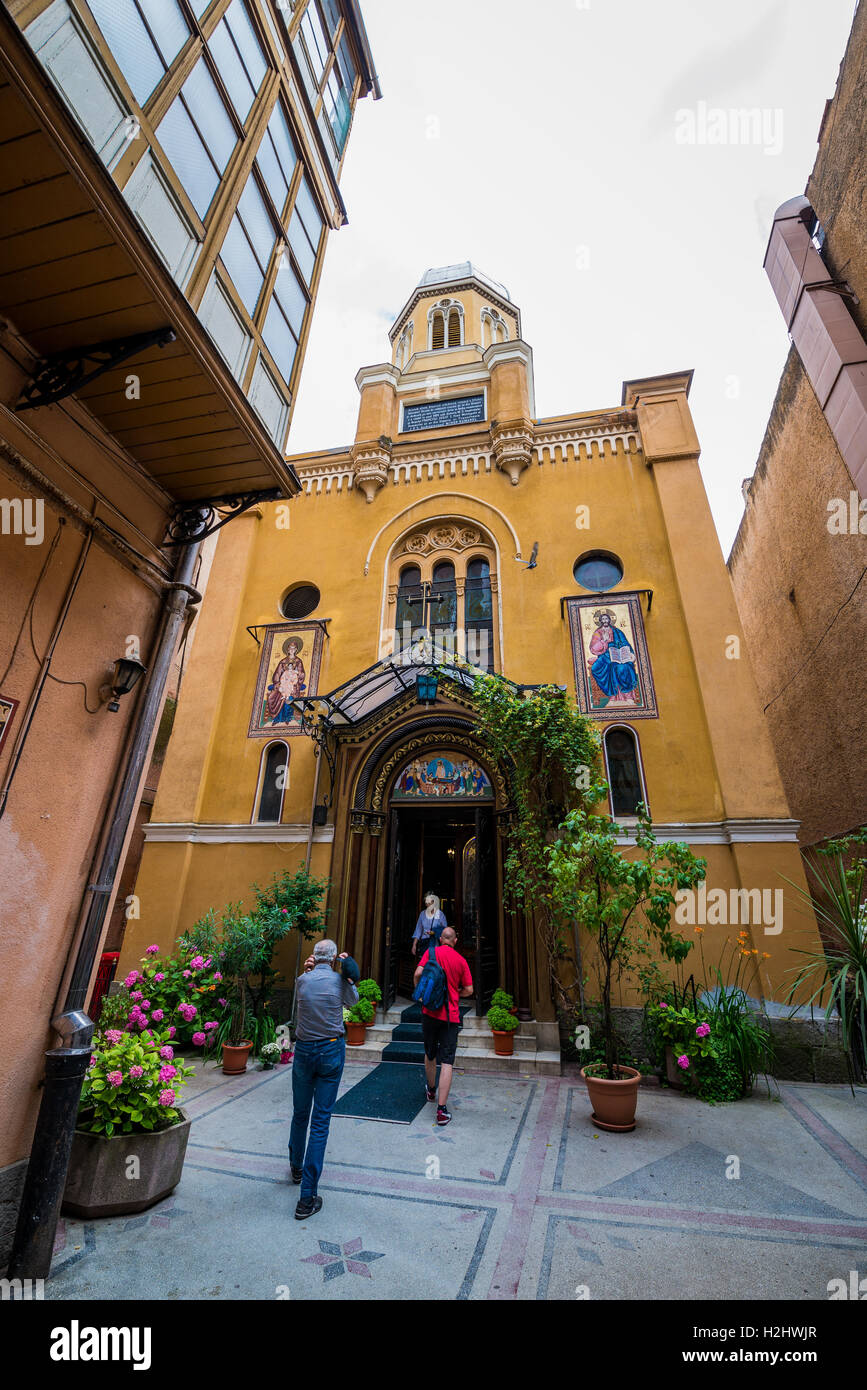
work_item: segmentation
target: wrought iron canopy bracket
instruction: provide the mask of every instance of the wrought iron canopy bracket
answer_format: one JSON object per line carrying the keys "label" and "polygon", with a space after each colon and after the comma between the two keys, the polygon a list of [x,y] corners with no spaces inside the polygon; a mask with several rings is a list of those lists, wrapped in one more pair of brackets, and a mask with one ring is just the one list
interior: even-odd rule
{"label": "wrought iron canopy bracket", "polygon": [[74,393],[116,366],[155,345],[162,347],[176,340],[174,330],[168,326],[156,330],[127,336],[53,354],[39,362],[33,378],[23,389],[14,410],[21,411],[55,403]]}
{"label": "wrought iron canopy bracket", "polygon": [[255,505],[276,500],[284,495],[280,488],[271,489],[202,501],[186,505],[176,510],[167,527],[166,538],[163,543],[165,547],[184,545],[200,542],[217,531],[223,526]]}

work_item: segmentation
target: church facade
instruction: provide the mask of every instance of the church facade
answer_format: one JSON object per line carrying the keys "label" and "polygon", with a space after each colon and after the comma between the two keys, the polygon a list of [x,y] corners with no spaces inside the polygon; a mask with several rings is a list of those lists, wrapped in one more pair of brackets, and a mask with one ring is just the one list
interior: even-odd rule
{"label": "church facade", "polygon": [[[639,800],[648,806],[658,838],[683,840],[708,861],[704,954],[712,965],[742,930],[758,964],[751,992],[782,1000],[797,947],[817,945],[816,921],[798,907],[786,879],[804,883],[797,841],[699,470],[699,445],[688,402],[690,371],[624,382],[619,405],[541,419],[536,416],[532,350],[523,337],[520,312],[504,287],[468,263],[427,271],[390,329],[390,360],[360,369],[357,438],[345,447],[290,458],[303,489],[291,504],[264,504],[222,532],[142,858],[120,969],[129,968],[152,941],[164,947],[210,907],[250,898],[250,884],[305,863],[328,880],[329,933],[382,984],[387,1001],[407,992],[412,970],[410,939],[426,891],[438,894],[473,969],[480,1011],[498,984],[514,993],[523,1019],[554,1020],[546,971],[530,920],[504,905],[503,865],[510,808],[508,771],[493,764],[477,734],[464,665],[437,682],[430,655],[446,653],[524,686],[559,683],[599,727],[612,813],[623,821],[627,846]],[[297,946],[286,942],[279,963],[291,981]]]}

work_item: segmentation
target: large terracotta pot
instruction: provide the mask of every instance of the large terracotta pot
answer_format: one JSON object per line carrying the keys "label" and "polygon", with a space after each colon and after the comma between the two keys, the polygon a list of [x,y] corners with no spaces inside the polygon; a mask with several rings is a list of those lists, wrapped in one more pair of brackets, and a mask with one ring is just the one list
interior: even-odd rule
{"label": "large terracotta pot", "polygon": [[593,1108],[592,1121],[597,1128],[614,1132],[626,1132],[634,1129],[638,1090],[641,1075],[639,1071],[628,1067],[618,1067],[618,1079],[612,1080],[607,1078],[587,1075],[584,1068],[580,1073],[586,1084]]}
{"label": "large terracotta pot", "polygon": [[501,1056],[509,1056],[513,1055],[514,1047],[514,1030],[500,1031],[496,1030],[492,1030],[494,1039],[494,1046],[495,1054]]}
{"label": "large terracotta pot", "polygon": [[362,1022],[346,1022],[345,1026],[346,1034],[346,1041],[349,1046],[360,1046],[364,1045],[366,1032],[366,1025]]}
{"label": "large terracotta pot", "polygon": [[[76,1130],[74,1134],[62,1206],[64,1212],[83,1219],[135,1213],[145,1210],[167,1196],[180,1181],[191,1122],[180,1110],[181,1121],[163,1130],[117,1135],[110,1137]],[[139,1160],[139,1177],[129,1178],[128,1159],[132,1153]]]}
{"label": "large terracotta pot", "polygon": [[248,1060],[252,1047],[252,1041],[245,1041],[238,1045],[222,1044],[222,1055],[223,1061],[222,1070],[224,1074],[234,1075],[245,1072]]}

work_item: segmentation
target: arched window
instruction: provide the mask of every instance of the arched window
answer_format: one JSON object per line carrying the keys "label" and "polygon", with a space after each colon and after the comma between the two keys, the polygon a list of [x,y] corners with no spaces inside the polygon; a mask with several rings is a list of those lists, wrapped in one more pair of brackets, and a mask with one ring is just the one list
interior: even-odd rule
{"label": "arched window", "polygon": [[467,661],[487,671],[494,670],[493,608],[489,561],[482,557],[474,557],[467,565],[465,586],[466,642]]}
{"label": "arched window", "polygon": [[640,801],[648,804],[643,782],[637,739],[632,729],[624,726],[614,726],[606,730],[604,737],[604,745],[612,815],[635,816]]}
{"label": "arched window", "polygon": [[462,317],[457,309],[452,309],[449,314],[448,319],[448,347],[460,346],[462,343]]}
{"label": "arched window", "polygon": [[281,821],[285,789],[289,784],[289,773],[290,751],[288,745],[281,741],[268,744],[262,754],[253,822],[277,824]]}
{"label": "arched window", "polygon": [[432,572],[429,625],[433,641],[450,653],[457,653],[457,588],[455,578],[455,566],[450,560],[436,563]]}
{"label": "arched window", "polygon": [[408,649],[412,643],[412,633],[422,627],[423,617],[423,590],[419,565],[407,565],[400,572],[395,623],[396,629],[396,637],[395,652]]}
{"label": "arched window", "polygon": [[445,317],[442,312],[438,311],[433,315],[431,338],[431,348],[435,350],[443,348],[445,344]]}

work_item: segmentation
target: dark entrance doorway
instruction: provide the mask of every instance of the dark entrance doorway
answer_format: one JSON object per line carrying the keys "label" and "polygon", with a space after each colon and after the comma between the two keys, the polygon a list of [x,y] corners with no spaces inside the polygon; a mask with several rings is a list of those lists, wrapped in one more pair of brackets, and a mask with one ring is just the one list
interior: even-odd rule
{"label": "dark entrance doorway", "polygon": [[457,950],[468,960],[475,987],[474,1003],[478,1013],[485,1013],[498,980],[499,893],[496,870],[493,808],[489,806],[454,808],[399,806],[391,809],[387,855],[388,872],[384,932],[384,1004],[388,1007],[398,995],[410,999],[418,958],[412,956],[412,935],[427,892],[437,893],[449,924],[455,926],[459,937]]}

